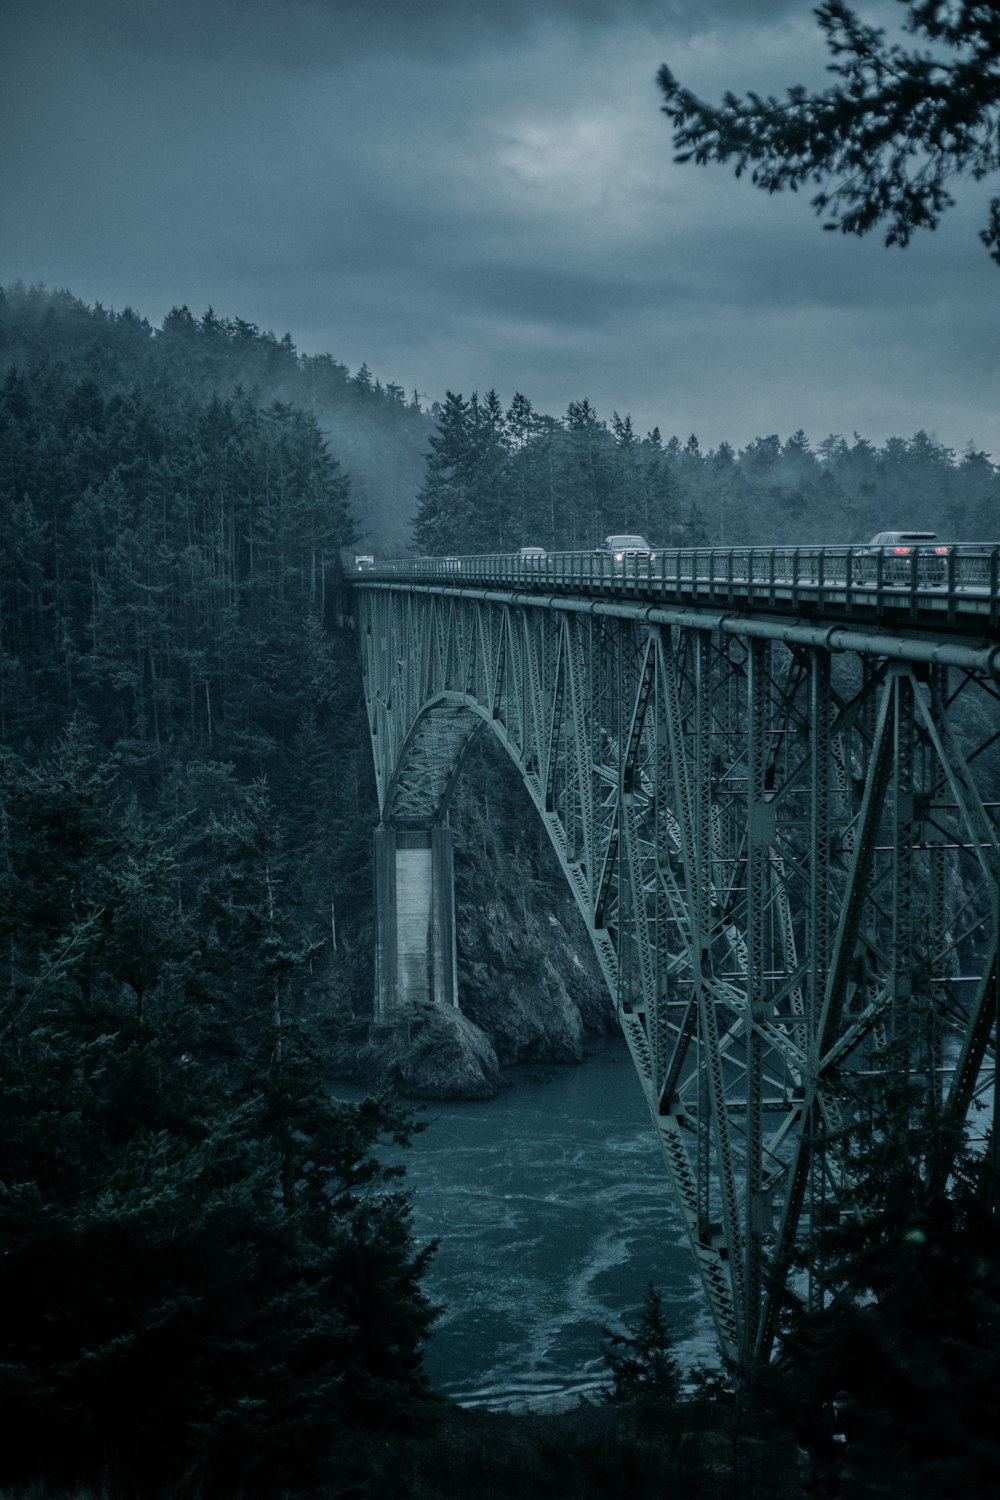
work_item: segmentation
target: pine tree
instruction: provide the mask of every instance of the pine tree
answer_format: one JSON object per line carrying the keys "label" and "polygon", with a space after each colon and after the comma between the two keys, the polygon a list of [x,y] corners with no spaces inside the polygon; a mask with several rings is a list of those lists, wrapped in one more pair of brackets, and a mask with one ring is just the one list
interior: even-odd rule
{"label": "pine tree", "polygon": [[[943,5],[939,0],[899,0],[906,10],[905,28],[923,41],[916,51],[887,41],[884,30],[863,23],[845,0],[826,0],[815,11],[833,61],[834,86],[816,94],[797,84],[781,99],[749,93],[744,101],[728,92],[720,106],[709,105],[679,84],[666,65],[657,74],[680,162],[734,162],[737,176],[748,169],[751,182],[769,193],[814,182],[821,188],[811,202],[827,228],[860,235],[886,223],[886,244],[906,246],[916,229],[933,229],[954,201],[948,185],[956,177],[979,181],[1000,170],[997,122],[1000,111],[1000,17],[994,4]],[[1000,196],[993,197],[981,237],[993,260],[1000,264]]]}
{"label": "pine tree", "polygon": [[614,1382],[605,1399],[615,1403],[634,1403],[644,1410],[661,1410],[676,1403],[680,1394],[680,1372],[678,1363],[672,1352],[672,1338],[663,1310],[661,1293],[649,1282],[640,1313],[620,1333],[605,1327],[602,1355]]}
{"label": "pine tree", "polygon": [[[0,1482],[46,1477],[86,1480],[107,1466],[136,1493],[182,1469],[225,1488],[242,1483],[254,1492],[323,1480],[350,1425],[404,1421],[427,1401],[421,1351],[435,1313],[420,1286],[432,1247],[414,1250],[400,1166],[381,1161],[382,1144],[405,1144],[413,1127],[407,1116],[385,1098],[347,1106],[332,1099],[297,1003],[297,977],[318,951],[291,932],[281,899],[285,859],[278,822],[261,785],[244,794],[226,778],[233,811],[191,831],[192,805],[183,809],[184,843],[146,833],[137,807],[119,796],[117,768],[94,754],[77,728],[49,760],[29,768],[8,753],[0,765],[0,960],[0,1294],[7,1312],[0,1334],[0,1411],[5,1419]],[[201,849],[200,877],[182,868]]]}
{"label": "pine tree", "polygon": [[419,494],[413,533],[417,547],[426,554],[439,556],[451,552],[461,552],[471,524],[472,497],[470,487],[472,468],[472,445],[470,439],[470,407],[460,394],[448,392],[439,416],[437,431],[431,438],[424,479]]}
{"label": "pine tree", "polygon": [[843,1386],[870,1412],[890,1416],[898,1443],[914,1457],[968,1459],[969,1472],[988,1472],[1000,1456],[997,1443],[1000,1313],[1000,1228],[996,1216],[992,1162],[962,1145],[957,1125],[939,1112],[935,1087],[927,1087],[927,1068],[913,1065],[920,1054],[920,1018],[915,1029],[903,1030],[880,1052],[845,1139],[844,1169],[854,1188],[846,1212],[818,1230],[818,1249],[824,1277],[824,1295],[812,1314],[791,1304],[782,1343],[781,1363],[800,1384],[827,1398]]}

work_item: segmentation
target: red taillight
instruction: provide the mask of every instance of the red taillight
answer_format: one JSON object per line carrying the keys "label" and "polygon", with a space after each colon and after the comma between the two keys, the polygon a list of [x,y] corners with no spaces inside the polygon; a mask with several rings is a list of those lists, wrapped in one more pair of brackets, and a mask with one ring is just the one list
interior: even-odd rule
{"label": "red taillight", "polygon": [[899,547],[897,546],[892,549],[894,555],[909,555],[910,549],[907,547]]}
{"label": "red taillight", "polygon": [[947,547],[939,546],[934,549],[936,555],[942,556],[947,554],[948,550]]}

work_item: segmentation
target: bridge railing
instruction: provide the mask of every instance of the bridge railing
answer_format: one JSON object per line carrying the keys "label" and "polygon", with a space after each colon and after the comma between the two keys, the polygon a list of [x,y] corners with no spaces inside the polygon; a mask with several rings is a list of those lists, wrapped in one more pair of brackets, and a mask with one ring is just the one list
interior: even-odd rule
{"label": "bridge railing", "polygon": [[944,613],[952,619],[958,611],[987,615],[991,626],[1000,623],[1000,543],[953,545],[934,553],[913,551],[902,556],[856,546],[805,546],[657,549],[649,556],[632,554],[619,561],[601,551],[554,551],[527,557],[506,553],[423,557],[366,563],[362,573],[375,580],[407,579],[444,584],[497,585],[531,590],[576,590],[636,594],[655,599],[754,603],[796,608],[800,603],[835,602],[864,609]]}

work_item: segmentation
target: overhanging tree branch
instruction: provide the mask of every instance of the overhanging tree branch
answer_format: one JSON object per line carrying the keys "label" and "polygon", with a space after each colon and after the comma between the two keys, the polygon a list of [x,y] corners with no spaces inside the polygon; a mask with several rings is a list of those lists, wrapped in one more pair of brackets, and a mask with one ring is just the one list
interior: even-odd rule
{"label": "overhanging tree branch", "polygon": [[[753,184],[771,193],[815,183],[820,187],[811,202],[827,229],[862,235],[884,223],[886,244],[905,246],[916,229],[933,229],[954,200],[947,184],[955,179],[981,180],[1000,170],[1000,6],[906,0],[906,31],[935,45],[935,51],[886,43],[884,30],[863,24],[843,0],[827,0],[814,11],[832,57],[828,70],[839,80],[831,88],[814,94],[799,85],[788,88],[785,99],[748,92],[744,100],[727,91],[720,106],[712,106],[681,85],[665,64],[657,77],[666,101],[662,107],[674,127],[675,161],[734,163],[737,177],[748,171]],[[987,224],[980,235],[993,260],[1000,264],[1000,194],[990,201]]]}

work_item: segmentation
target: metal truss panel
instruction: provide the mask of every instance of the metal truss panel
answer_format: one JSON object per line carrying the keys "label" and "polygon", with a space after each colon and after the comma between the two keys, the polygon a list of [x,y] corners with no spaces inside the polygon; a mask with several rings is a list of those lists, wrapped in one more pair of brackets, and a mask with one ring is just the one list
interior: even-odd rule
{"label": "metal truss panel", "polygon": [[[497,737],[522,778],[585,920],[656,1128],[723,1354],[737,1364],[768,1356],[793,1258],[801,1260],[815,1225],[853,1210],[852,1183],[840,1142],[853,1117],[859,1084],[892,1042],[951,1114],[962,1119],[995,1080],[1000,844],[1000,694],[993,671],[997,648],[928,641],[927,632],[852,636],[849,620],[836,632],[758,615],[711,617],[695,609],[655,610],[442,585],[356,586],[355,613],[382,821],[427,826],[444,819],[465,749],[480,725]],[[807,1273],[806,1298],[823,1295]]]}

